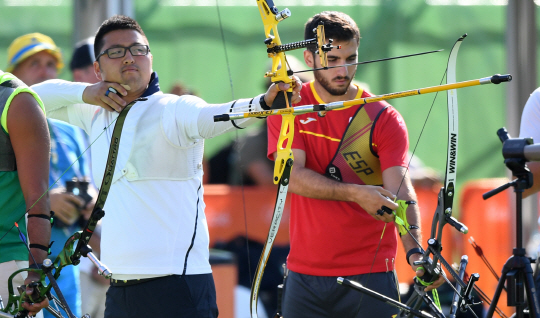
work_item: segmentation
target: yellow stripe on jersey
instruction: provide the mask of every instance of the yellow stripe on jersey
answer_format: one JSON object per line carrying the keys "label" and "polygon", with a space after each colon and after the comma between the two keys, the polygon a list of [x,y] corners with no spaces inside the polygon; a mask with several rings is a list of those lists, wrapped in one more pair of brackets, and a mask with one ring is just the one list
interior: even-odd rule
{"label": "yellow stripe on jersey", "polygon": [[299,132],[301,133],[313,135],[313,136],[320,137],[328,139],[332,141],[341,142],[341,140],[336,138],[331,138],[333,137],[326,136],[322,134],[318,134],[313,132],[301,130]]}

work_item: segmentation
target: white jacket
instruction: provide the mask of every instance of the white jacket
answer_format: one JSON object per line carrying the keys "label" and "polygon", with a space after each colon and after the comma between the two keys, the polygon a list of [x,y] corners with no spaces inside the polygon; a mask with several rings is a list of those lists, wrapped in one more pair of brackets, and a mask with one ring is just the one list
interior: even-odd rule
{"label": "white jacket", "polygon": [[[255,98],[217,105],[208,104],[198,97],[163,94],[158,87],[155,76],[145,95],[148,100],[136,102],[127,115],[122,132],[113,182],[105,206],[101,242],[101,260],[109,267],[115,279],[131,279],[176,274],[197,274],[210,273],[209,256],[209,235],[204,209],[202,178],[203,139],[213,137],[234,128],[231,122],[213,123],[213,116],[231,112],[252,111],[260,111],[259,99],[262,95]],[[102,180],[114,125],[110,125],[119,113],[106,111],[99,107],[82,103],[82,93],[88,84],[51,80],[32,87],[42,99],[46,108],[47,116],[66,121],[84,129],[90,136],[93,176],[97,186]],[[235,125],[243,127],[257,119],[236,120]]]}

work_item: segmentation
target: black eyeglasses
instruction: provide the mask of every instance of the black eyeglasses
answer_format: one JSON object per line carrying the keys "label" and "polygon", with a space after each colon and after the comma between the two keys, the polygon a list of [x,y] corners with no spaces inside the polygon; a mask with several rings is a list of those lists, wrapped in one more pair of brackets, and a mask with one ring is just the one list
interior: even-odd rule
{"label": "black eyeglasses", "polygon": [[127,50],[129,49],[130,52],[132,56],[142,56],[146,55],[150,52],[149,45],[135,44],[134,45],[127,47],[116,47],[107,49],[102,52],[96,57],[96,62],[102,55],[106,54],[111,59],[116,59],[121,58],[125,56]]}

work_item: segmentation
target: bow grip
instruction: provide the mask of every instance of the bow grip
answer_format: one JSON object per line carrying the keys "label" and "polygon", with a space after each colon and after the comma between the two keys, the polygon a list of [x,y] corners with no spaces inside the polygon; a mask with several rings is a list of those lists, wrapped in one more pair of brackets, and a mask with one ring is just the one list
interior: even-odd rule
{"label": "bow grip", "polygon": [[427,283],[431,283],[431,282],[435,281],[437,276],[434,274],[430,273],[424,268],[425,271],[423,276],[419,277],[418,278]]}
{"label": "bow grip", "polygon": [[[291,107],[292,93],[292,87],[289,92],[289,90],[285,91],[284,90],[282,95],[279,91],[278,93],[272,104],[271,109],[281,109],[289,107]],[[284,99],[287,98],[287,100]]]}
{"label": "bow grip", "polygon": [[[433,261],[431,258],[427,257],[424,256],[423,260],[414,262],[412,263],[416,266],[422,267],[424,270],[424,275],[418,277],[418,279],[426,283],[430,283],[436,280],[438,276],[435,272],[434,270],[435,266],[433,266]],[[417,284],[424,285],[416,279],[417,277],[415,277],[415,281]]]}

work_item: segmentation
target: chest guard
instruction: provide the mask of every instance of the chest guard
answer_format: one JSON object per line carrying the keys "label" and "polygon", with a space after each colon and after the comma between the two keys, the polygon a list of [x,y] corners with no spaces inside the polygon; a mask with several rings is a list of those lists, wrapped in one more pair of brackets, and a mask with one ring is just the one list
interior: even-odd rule
{"label": "chest guard", "polygon": [[376,121],[387,107],[381,103],[369,103],[360,107],[350,121],[341,140],[336,153],[326,169],[325,175],[335,180],[342,182],[364,185],[375,185],[382,186],[383,182],[382,177],[382,173],[379,159],[372,146],[372,136]]}
{"label": "chest guard", "polygon": [[[0,171],[17,171],[15,155],[9,136],[2,127],[0,130]],[[9,80],[4,82],[0,83],[0,116],[3,112],[3,111],[9,107],[8,101],[14,93],[16,88],[21,87],[27,87],[22,81],[18,80]]]}

